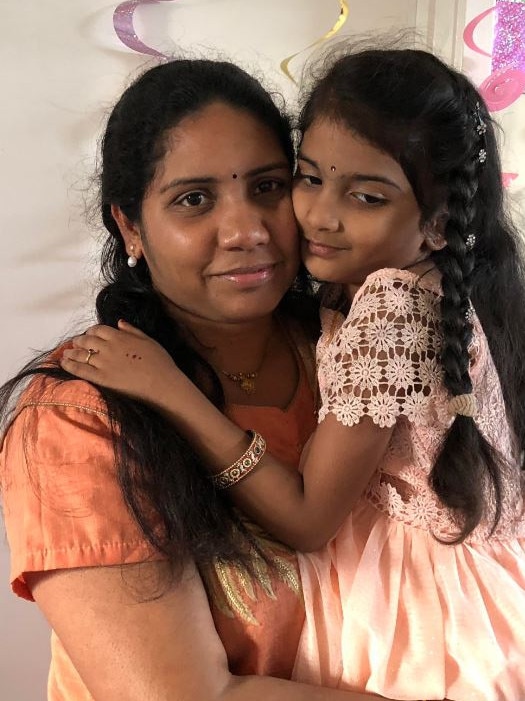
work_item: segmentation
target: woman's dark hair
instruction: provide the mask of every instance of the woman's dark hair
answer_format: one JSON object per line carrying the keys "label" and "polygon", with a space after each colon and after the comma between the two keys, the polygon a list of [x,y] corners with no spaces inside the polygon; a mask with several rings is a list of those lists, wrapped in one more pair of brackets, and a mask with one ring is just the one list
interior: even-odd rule
{"label": "woman's dark hair", "polygon": [[[524,260],[520,238],[504,214],[501,170],[493,123],[482,98],[469,80],[426,51],[403,49],[367,49],[335,57],[304,99],[298,126],[303,135],[316,119],[329,119],[345,126],[399,162],[412,187],[422,214],[420,226],[431,225],[436,218],[447,218],[444,227],[445,248],[431,254],[442,276],[443,297],[441,303],[443,342],[441,358],[445,385],[452,396],[468,394],[473,390],[469,369],[469,348],[473,329],[469,311],[471,301],[482,324],[501,382],[507,414],[516,439],[516,453],[522,457],[525,446],[525,296]],[[430,484],[442,501],[458,519],[461,528],[453,542],[460,542],[489,514],[495,529],[501,515],[503,459],[484,437],[472,418],[458,414],[448,432],[430,476]]]}
{"label": "woman's dark hair", "polygon": [[[107,233],[102,253],[101,268],[105,284],[97,296],[96,305],[99,323],[116,326],[119,319],[125,319],[158,341],[171,355],[182,370],[203,389],[217,406],[223,408],[224,398],[220,382],[210,366],[188,345],[187,334],[167,313],[161,300],[153,288],[147,265],[142,258],[134,268],[128,267],[125,245],[111,211],[111,205],[117,205],[131,222],[140,222],[143,199],[168,146],[167,134],[185,118],[218,101],[252,115],[274,134],[292,168],[294,156],[290,123],[258,81],[230,62],[180,59],[157,66],[145,72],[127,88],[110,114],[101,147],[100,210]],[[122,491],[128,506],[147,538],[177,566],[191,558],[199,564],[209,563],[214,559],[246,561],[246,543],[237,537],[242,525],[229,505],[213,488],[206,469],[193,449],[162,416],[144,404],[99,386],[99,391],[108,408],[117,468]],[[65,380],[72,378],[43,355],[34,360],[1,389],[0,406],[5,413],[11,395],[22,379],[39,372]],[[295,309],[298,315],[305,307],[299,302],[307,288],[306,276],[296,281],[281,303],[284,311]],[[152,509],[156,516],[151,520]]]}

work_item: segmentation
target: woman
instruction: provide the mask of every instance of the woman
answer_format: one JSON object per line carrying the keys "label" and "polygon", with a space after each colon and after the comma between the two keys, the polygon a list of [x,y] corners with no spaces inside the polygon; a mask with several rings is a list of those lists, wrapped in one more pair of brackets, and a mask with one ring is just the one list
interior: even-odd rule
{"label": "woman", "polygon": [[[57,367],[61,349],[37,360],[3,388],[3,410],[22,378],[34,377],[19,401],[3,441],[0,465],[6,525],[12,553],[12,587],[17,594],[35,600],[51,624],[53,653],[48,692],[50,701],[200,699],[353,700],[371,697],[283,681],[290,676],[304,614],[294,554],[243,524],[217,496],[197,455],[160,415],[147,406],[68,376]],[[302,447],[315,426],[314,399],[309,383],[311,347],[316,331],[315,307],[296,277],[299,265],[297,233],[289,194],[293,156],[289,125],[258,83],[229,63],[180,60],[151,69],[126,90],[110,116],[102,145],[101,211],[108,234],[101,265],[107,283],[96,300],[99,321],[113,326],[123,317],[159,341],[185,371],[237,424],[264,432],[272,452],[295,470]],[[310,337],[291,321],[290,309],[310,330]]]}

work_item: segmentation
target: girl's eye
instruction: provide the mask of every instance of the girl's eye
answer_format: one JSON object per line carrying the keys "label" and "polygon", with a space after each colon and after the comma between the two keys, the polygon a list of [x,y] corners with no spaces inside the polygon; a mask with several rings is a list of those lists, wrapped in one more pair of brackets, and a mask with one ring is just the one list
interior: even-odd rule
{"label": "girl's eye", "polygon": [[372,195],[360,192],[352,192],[351,195],[356,199],[364,204],[373,206],[374,205],[380,205],[386,203],[386,198],[376,195]]}
{"label": "girl's eye", "polygon": [[186,194],[178,198],[174,202],[173,204],[189,208],[200,207],[208,203],[210,198],[204,193],[200,191],[195,191]]}
{"label": "girl's eye", "polygon": [[295,177],[296,182],[302,183],[307,186],[311,187],[318,186],[322,184],[322,179],[316,176],[298,171]]}

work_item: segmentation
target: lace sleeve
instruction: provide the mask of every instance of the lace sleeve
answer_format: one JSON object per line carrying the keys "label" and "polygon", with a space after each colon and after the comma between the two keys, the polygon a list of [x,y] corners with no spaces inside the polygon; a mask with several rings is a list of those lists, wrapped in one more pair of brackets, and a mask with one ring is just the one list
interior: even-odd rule
{"label": "lace sleeve", "polygon": [[355,297],[350,313],[332,339],[328,339],[320,357],[318,371],[322,404],[319,414],[319,422],[330,412],[344,425],[350,426],[358,423],[362,416],[369,416],[379,427],[391,427],[402,414],[413,422],[424,421],[433,392],[442,385],[442,372],[439,358],[441,342],[439,327],[439,297],[432,292],[417,286],[417,279],[400,278],[368,279]]}

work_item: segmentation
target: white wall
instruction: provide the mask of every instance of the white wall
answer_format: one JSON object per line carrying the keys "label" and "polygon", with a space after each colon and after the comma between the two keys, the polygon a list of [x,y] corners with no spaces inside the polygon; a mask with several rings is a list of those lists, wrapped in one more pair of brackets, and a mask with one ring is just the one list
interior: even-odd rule
{"label": "white wall", "polygon": [[[106,112],[129,78],[150,60],[123,47],[113,31],[112,14],[117,3],[104,0],[28,0],[19,3],[0,0],[2,10],[0,144],[2,205],[0,209],[0,300],[2,325],[0,367],[0,383],[37,349],[49,347],[76,324],[81,326],[89,316],[93,290],[96,285],[96,236],[84,220],[84,201],[94,164],[95,144]],[[182,0],[152,4],[136,11],[136,28],[143,41],[162,50],[193,47],[205,52],[216,48],[249,68],[257,67],[293,101],[296,87],[279,71],[280,62],[318,40],[335,22],[340,12],[337,0]],[[8,590],[8,557],[4,539],[0,536],[0,701],[44,701],[49,634],[34,605],[15,600]],[[466,13],[488,5],[482,0],[457,0],[348,0],[350,15],[343,34],[387,30],[395,26],[419,27],[429,44],[435,46],[441,55],[461,67],[463,56],[461,33]],[[518,125],[524,123],[522,102],[505,118],[509,136],[508,159],[515,165],[525,136]],[[291,72],[298,73],[307,50],[290,62]],[[517,192],[524,189],[524,172],[514,186]]]}

